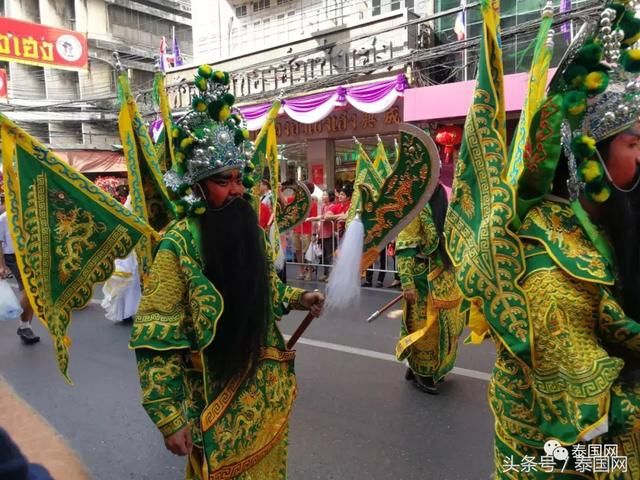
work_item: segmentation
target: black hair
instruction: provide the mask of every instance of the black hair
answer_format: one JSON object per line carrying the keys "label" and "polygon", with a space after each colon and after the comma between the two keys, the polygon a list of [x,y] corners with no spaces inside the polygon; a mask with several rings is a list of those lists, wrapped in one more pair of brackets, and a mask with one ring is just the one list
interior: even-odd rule
{"label": "black hair", "polygon": [[451,261],[447,253],[445,245],[444,232],[445,221],[448,208],[448,201],[445,189],[439,182],[433,194],[429,200],[429,205],[431,209],[432,217],[439,236],[439,243],[438,248],[441,254],[442,260],[445,266],[451,265]]}

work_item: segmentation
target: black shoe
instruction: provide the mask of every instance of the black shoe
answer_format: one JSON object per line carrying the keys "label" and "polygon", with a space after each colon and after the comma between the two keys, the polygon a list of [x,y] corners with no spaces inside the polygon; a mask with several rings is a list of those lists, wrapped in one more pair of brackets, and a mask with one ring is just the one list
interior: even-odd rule
{"label": "black shoe", "polygon": [[371,287],[372,285],[373,284],[369,281],[366,281],[360,286],[365,287]]}
{"label": "black shoe", "polygon": [[383,283],[382,281],[378,281],[376,284],[377,289],[378,288],[382,288],[383,287]]}
{"label": "black shoe", "polygon": [[434,378],[425,376],[415,375],[415,383],[416,387],[426,393],[433,395],[438,395],[439,392],[433,381]]}
{"label": "black shoe", "polygon": [[40,341],[40,337],[34,334],[31,328],[27,327],[28,328],[18,328],[17,332],[24,344],[29,345],[34,344]]}
{"label": "black shoe", "polygon": [[411,368],[407,368],[405,372],[405,380],[410,381],[415,379],[415,375]]}

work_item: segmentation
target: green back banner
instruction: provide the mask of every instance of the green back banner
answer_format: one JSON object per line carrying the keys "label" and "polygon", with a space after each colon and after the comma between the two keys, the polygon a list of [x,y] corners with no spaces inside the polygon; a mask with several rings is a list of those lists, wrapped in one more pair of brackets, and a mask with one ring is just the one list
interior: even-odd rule
{"label": "green back banner", "polygon": [[517,236],[509,230],[509,225],[516,216],[516,199],[514,186],[504,177],[507,165],[506,126],[504,101],[502,53],[499,40],[499,1],[495,0],[482,5],[483,26],[478,75],[472,104],[465,123],[463,140],[456,168],[452,193],[446,221],[445,235],[450,256],[456,268],[458,285],[467,299],[483,299],[483,313],[493,330],[513,353],[527,362],[531,361],[531,349],[527,299],[517,281],[524,272],[523,248]]}
{"label": "green back banner", "polygon": [[10,230],[26,292],[37,316],[48,329],[53,339],[59,368],[68,381],[70,339],[67,335],[72,310],[84,307],[91,298],[95,284],[106,280],[112,275],[114,259],[126,257],[141,239],[152,232],[148,225],[24,131],[0,114],[5,193]]}
{"label": "green back banner", "polygon": [[309,215],[312,200],[311,195],[304,183],[298,181],[283,188],[290,189],[293,193],[293,200],[283,207],[278,209],[276,221],[281,235],[292,229],[304,221]]}
{"label": "green back banner", "polygon": [[365,231],[365,235],[361,268],[366,270],[375,260],[379,252],[400,233],[423,208],[435,190],[439,180],[440,164],[437,148],[430,136],[418,127],[408,124],[401,124],[399,128],[400,134],[400,153],[392,172],[383,182],[378,191],[365,182],[360,187],[362,209],[361,218]]}

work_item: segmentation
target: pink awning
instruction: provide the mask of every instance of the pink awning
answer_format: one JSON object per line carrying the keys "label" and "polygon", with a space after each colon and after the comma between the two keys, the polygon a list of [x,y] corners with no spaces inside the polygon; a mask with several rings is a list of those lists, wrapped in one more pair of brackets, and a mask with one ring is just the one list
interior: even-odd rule
{"label": "pink awning", "polygon": [[[282,106],[280,114],[285,114],[297,122],[305,124],[311,124],[321,121],[333,112],[335,108],[343,107],[349,104],[358,110],[367,113],[374,114],[383,112],[389,109],[404,92],[408,85],[407,80],[404,74],[399,74],[395,78],[367,84],[352,86],[341,86],[317,93],[300,97],[286,98],[281,101]],[[241,106],[240,110],[247,123],[247,128],[252,131],[258,130],[265,124],[272,102],[262,104]]]}
{"label": "pink awning", "polygon": [[56,152],[62,159],[78,170],[84,173],[109,173],[126,172],[126,166],[124,157],[121,153],[108,150],[56,150]]}
{"label": "pink awning", "polygon": [[[439,121],[463,118],[467,115],[472,99],[475,80],[433,86],[407,89],[404,93],[405,98],[403,120],[407,122],[416,121]],[[527,89],[528,73],[505,75],[505,106],[507,112],[519,112],[523,105]],[[549,78],[551,78],[555,69],[550,69]]]}

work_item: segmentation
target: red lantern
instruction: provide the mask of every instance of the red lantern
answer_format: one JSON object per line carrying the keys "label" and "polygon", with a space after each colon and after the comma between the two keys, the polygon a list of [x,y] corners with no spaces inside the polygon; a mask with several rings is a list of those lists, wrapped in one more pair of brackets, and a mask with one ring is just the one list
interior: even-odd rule
{"label": "red lantern", "polygon": [[443,163],[450,163],[455,149],[462,141],[462,128],[456,125],[448,125],[437,128],[435,142],[444,147],[445,158]]}

